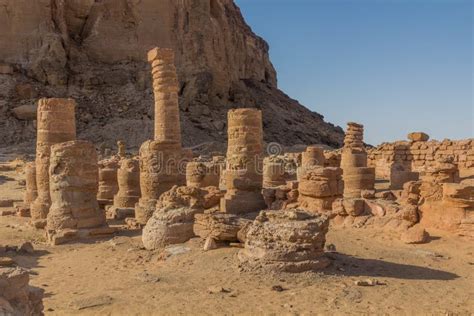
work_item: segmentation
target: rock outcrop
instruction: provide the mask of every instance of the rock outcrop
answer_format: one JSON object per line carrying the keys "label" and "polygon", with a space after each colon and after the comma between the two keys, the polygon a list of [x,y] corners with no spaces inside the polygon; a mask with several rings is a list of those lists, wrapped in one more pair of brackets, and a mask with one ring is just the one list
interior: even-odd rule
{"label": "rock outcrop", "polygon": [[[18,118],[14,110],[20,106],[35,104],[33,99],[39,95],[54,97],[73,97],[77,100],[78,136],[113,148],[117,139],[123,139],[132,148],[136,149],[153,134],[153,95],[149,66],[146,62],[146,52],[155,46],[172,48],[176,53],[177,74],[179,81],[179,96],[181,123],[183,127],[183,145],[188,146],[211,141],[225,144],[226,114],[229,109],[243,106],[260,108],[263,112],[265,131],[265,141],[276,141],[284,144],[305,143],[324,143],[335,146],[342,145],[343,130],[324,121],[322,116],[307,109],[278,89],[276,73],[270,61],[268,44],[255,34],[245,22],[239,9],[232,0],[156,0],[130,1],[126,0],[78,1],[48,0],[2,0],[4,10],[0,10],[0,67],[9,70],[0,72],[0,144],[30,143],[34,135],[34,122]],[[18,84],[23,84],[26,89],[17,89]]]}

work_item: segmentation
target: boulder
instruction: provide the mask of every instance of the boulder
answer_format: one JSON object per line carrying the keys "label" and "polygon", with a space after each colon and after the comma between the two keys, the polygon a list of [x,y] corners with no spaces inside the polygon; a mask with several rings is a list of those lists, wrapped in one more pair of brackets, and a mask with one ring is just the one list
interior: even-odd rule
{"label": "boulder", "polygon": [[37,118],[37,105],[35,104],[31,104],[27,105],[22,105],[14,108],[12,111],[15,117],[20,120],[36,120]]}
{"label": "boulder", "polygon": [[429,140],[429,135],[425,134],[427,133],[419,132],[413,132],[409,134],[408,133],[407,138],[410,140],[414,142],[425,142]]}

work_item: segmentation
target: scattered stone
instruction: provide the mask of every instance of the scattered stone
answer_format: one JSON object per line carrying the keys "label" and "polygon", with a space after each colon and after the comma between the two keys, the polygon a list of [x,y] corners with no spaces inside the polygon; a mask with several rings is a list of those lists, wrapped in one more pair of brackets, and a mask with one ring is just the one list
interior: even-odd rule
{"label": "scattered stone", "polygon": [[34,253],[34,248],[31,242],[28,241],[21,244],[18,249],[18,252],[23,253],[31,254]]}
{"label": "scattered stone", "polygon": [[140,281],[148,283],[157,283],[161,281],[160,277],[156,276],[157,275],[150,274],[146,272],[143,272],[139,274],[138,273],[137,277]]}
{"label": "scattered stone", "polygon": [[372,286],[381,285],[385,285],[385,283],[383,283],[375,279],[367,279],[365,280],[359,280],[355,281],[355,285],[360,286]]}
{"label": "scattered stone", "polygon": [[102,306],[111,304],[113,300],[113,298],[107,295],[101,295],[99,296],[89,297],[87,298],[77,299],[70,303],[70,307],[71,307],[77,310],[82,310],[90,308]]}
{"label": "scattered stone", "polygon": [[326,251],[331,252],[336,252],[336,246],[333,244],[327,244],[326,247]]}
{"label": "scattered stone", "polygon": [[9,267],[17,264],[15,262],[12,258],[8,257],[0,257],[0,267]]}
{"label": "scattered stone", "polygon": [[209,294],[227,293],[230,293],[231,291],[220,286],[212,286],[207,289],[207,290]]}
{"label": "scattered stone", "polygon": [[418,244],[427,243],[429,240],[429,235],[424,228],[419,225],[414,225],[416,226],[411,227],[403,233],[402,234],[401,239],[404,243],[411,244]]}
{"label": "scattered stone", "polygon": [[273,287],[272,285],[272,290],[278,292],[282,292],[286,290],[280,285],[274,285]]}
{"label": "scattered stone", "polygon": [[205,241],[203,248],[204,251],[208,251],[210,250],[217,249],[218,247],[215,241],[212,237],[208,236]]}

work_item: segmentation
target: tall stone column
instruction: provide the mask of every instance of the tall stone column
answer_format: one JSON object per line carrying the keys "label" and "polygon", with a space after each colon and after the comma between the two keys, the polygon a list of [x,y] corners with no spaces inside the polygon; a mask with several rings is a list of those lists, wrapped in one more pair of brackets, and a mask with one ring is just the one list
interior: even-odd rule
{"label": "tall stone column", "polygon": [[37,135],[36,158],[36,179],[38,196],[31,206],[31,215],[33,225],[37,227],[44,227],[46,223],[46,218],[51,204],[49,186],[49,169],[50,149],[53,144],[74,140],[76,137],[75,112],[75,101],[71,99],[63,99],[54,98],[50,99],[40,99],[38,104],[37,115]]}
{"label": "tall stone column", "polygon": [[361,198],[363,190],[374,190],[375,184],[375,168],[367,168],[367,155],[363,141],[363,135],[364,129],[363,125],[349,121],[344,142],[344,146],[341,157],[341,168],[343,169],[344,191],[344,198]]}
{"label": "tall stone column", "polygon": [[166,48],[155,48],[148,52],[148,60],[152,67],[153,85],[155,100],[155,131],[154,140],[145,142],[140,149],[140,179],[141,197],[135,208],[135,217],[139,225],[145,225],[155,210],[156,203],[160,195],[170,189],[174,185],[184,185],[186,180],[185,169],[182,165],[184,159],[189,157],[187,152],[183,151],[181,144],[181,136],[178,95],[178,82],[174,60],[174,50]]}
{"label": "tall stone column", "polygon": [[166,48],[155,48],[148,52],[148,60],[152,67],[153,87],[155,101],[154,114],[155,112],[154,123],[154,140],[163,143],[181,144],[181,134],[179,110],[179,102],[178,95],[179,87],[174,60],[174,50]]}
{"label": "tall stone column", "polygon": [[256,109],[245,108],[241,109],[233,109],[228,112],[228,140],[227,159],[225,175],[227,192],[221,200],[221,212],[236,214],[257,212],[265,208],[265,203],[261,193],[263,178],[262,171],[263,161],[263,139],[262,116],[261,110]]}
{"label": "tall stone column", "polygon": [[50,180],[51,207],[47,217],[47,224],[46,228],[48,239],[54,244],[62,243],[72,239],[89,237],[108,232],[108,230],[101,231],[97,228],[106,228],[105,213],[99,206],[96,196],[98,192],[98,170],[97,155],[95,147],[92,143],[85,141],[71,141],[58,144],[52,146],[49,171]]}

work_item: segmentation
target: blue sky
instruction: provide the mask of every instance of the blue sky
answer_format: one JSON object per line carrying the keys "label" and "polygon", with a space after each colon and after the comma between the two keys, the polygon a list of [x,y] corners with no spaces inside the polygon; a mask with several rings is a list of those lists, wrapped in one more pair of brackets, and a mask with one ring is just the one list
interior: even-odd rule
{"label": "blue sky", "polygon": [[269,43],[271,59],[278,73],[279,88],[311,109],[325,116],[326,120],[343,127],[348,120],[365,124],[365,141],[372,144],[403,139],[412,131],[425,131],[434,139],[457,139],[474,137],[473,70],[473,1],[469,0],[236,0],[248,24]]}

